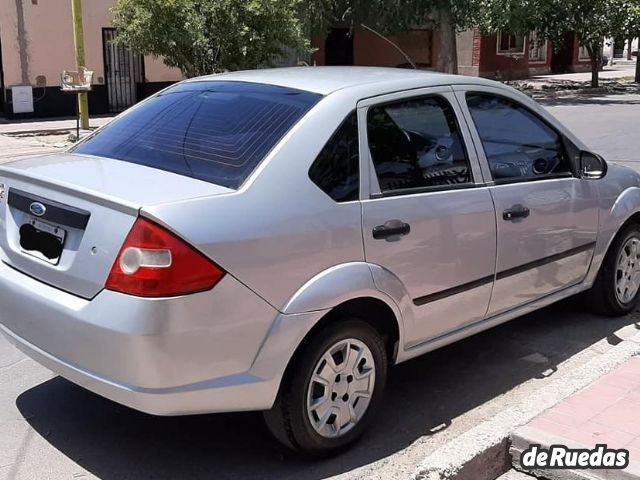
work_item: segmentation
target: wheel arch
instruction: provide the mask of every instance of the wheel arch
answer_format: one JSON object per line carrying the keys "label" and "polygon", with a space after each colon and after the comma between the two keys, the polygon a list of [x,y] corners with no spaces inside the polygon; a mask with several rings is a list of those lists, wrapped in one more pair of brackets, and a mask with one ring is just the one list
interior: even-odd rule
{"label": "wheel arch", "polygon": [[339,324],[342,319],[352,318],[364,321],[377,331],[383,337],[389,362],[394,364],[403,335],[397,312],[388,302],[373,296],[365,296],[350,299],[336,306],[324,314],[311,328],[297,346],[288,361],[280,383],[280,389],[290,377],[291,370],[296,364],[308,345],[312,342],[318,333],[332,325]]}
{"label": "wheel arch", "polygon": [[364,262],[352,262],[335,266],[318,274],[308,281],[292,296],[283,309],[283,313],[287,315],[315,311],[328,310],[326,314],[309,329],[300,345],[320,328],[337,319],[346,316],[359,318],[369,323],[383,335],[393,339],[393,349],[389,351],[389,358],[395,360],[398,347],[404,339],[404,326],[403,319],[405,312],[400,306],[403,298],[394,298],[404,293],[394,284],[395,289],[379,289],[374,280],[375,276],[373,270],[376,266]]}
{"label": "wheel arch", "polygon": [[385,283],[380,290],[373,279],[376,266],[363,262],[354,262],[337,265],[314,276],[292,295],[275,320],[256,357],[251,368],[251,373],[258,377],[268,379],[274,383],[273,397],[282,389],[292,367],[308,342],[312,341],[317,332],[342,318],[348,317],[361,319],[368,323],[385,337],[388,357],[393,364],[397,362],[406,338],[406,322],[411,322],[411,310],[406,306],[407,298],[396,298],[401,288],[391,282],[397,288],[389,289]]}
{"label": "wheel arch", "polygon": [[589,274],[584,282],[585,286],[591,286],[595,281],[607,255],[611,248],[615,240],[628,225],[635,223],[640,225],[640,188],[636,187],[631,187],[623,191],[609,209],[601,211],[601,215],[606,215],[605,221],[601,223],[599,230],[597,243]]}

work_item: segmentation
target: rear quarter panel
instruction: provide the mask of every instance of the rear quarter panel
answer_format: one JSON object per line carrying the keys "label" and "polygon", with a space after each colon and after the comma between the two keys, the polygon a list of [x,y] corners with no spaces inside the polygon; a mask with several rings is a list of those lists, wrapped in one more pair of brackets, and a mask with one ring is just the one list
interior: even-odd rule
{"label": "rear quarter panel", "polygon": [[143,213],[168,226],[189,241],[240,281],[281,311],[300,288],[316,275],[337,265],[364,260],[361,226],[361,207],[358,201],[337,204],[310,181],[308,170],[318,154],[345,117],[356,108],[354,96],[338,92],[324,99],[294,127],[239,190],[230,194],[144,208]]}

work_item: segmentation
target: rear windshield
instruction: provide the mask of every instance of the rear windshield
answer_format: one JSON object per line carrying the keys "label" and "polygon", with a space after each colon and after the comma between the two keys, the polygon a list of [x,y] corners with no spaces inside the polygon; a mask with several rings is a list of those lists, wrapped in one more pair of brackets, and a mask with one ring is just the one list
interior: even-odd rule
{"label": "rear windshield", "polygon": [[235,189],[239,187],[293,125],[320,100],[321,96],[309,92],[269,85],[239,82],[196,81],[172,87],[115,120],[99,132],[74,148],[75,153],[106,157],[157,168]]}

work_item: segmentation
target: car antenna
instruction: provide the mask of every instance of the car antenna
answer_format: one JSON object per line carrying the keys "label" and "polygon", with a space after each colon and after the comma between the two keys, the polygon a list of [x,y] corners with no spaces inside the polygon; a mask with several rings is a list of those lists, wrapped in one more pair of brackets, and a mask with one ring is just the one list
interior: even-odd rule
{"label": "car antenna", "polygon": [[361,22],[361,27],[371,32],[377,36],[390,44],[402,54],[410,65],[411,65],[413,69],[417,70],[417,66],[409,56],[395,43],[385,36],[368,26]]}

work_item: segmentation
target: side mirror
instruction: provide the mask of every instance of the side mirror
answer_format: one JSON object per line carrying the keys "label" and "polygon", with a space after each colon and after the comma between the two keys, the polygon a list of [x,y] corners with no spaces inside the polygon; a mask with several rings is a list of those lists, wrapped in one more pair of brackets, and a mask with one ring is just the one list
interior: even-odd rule
{"label": "side mirror", "polygon": [[590,152],[583,151],[580,155],[580,173],[582,178],[587,179],[602,179],[606,174],[608,169],[606,161],[600,156]]}

